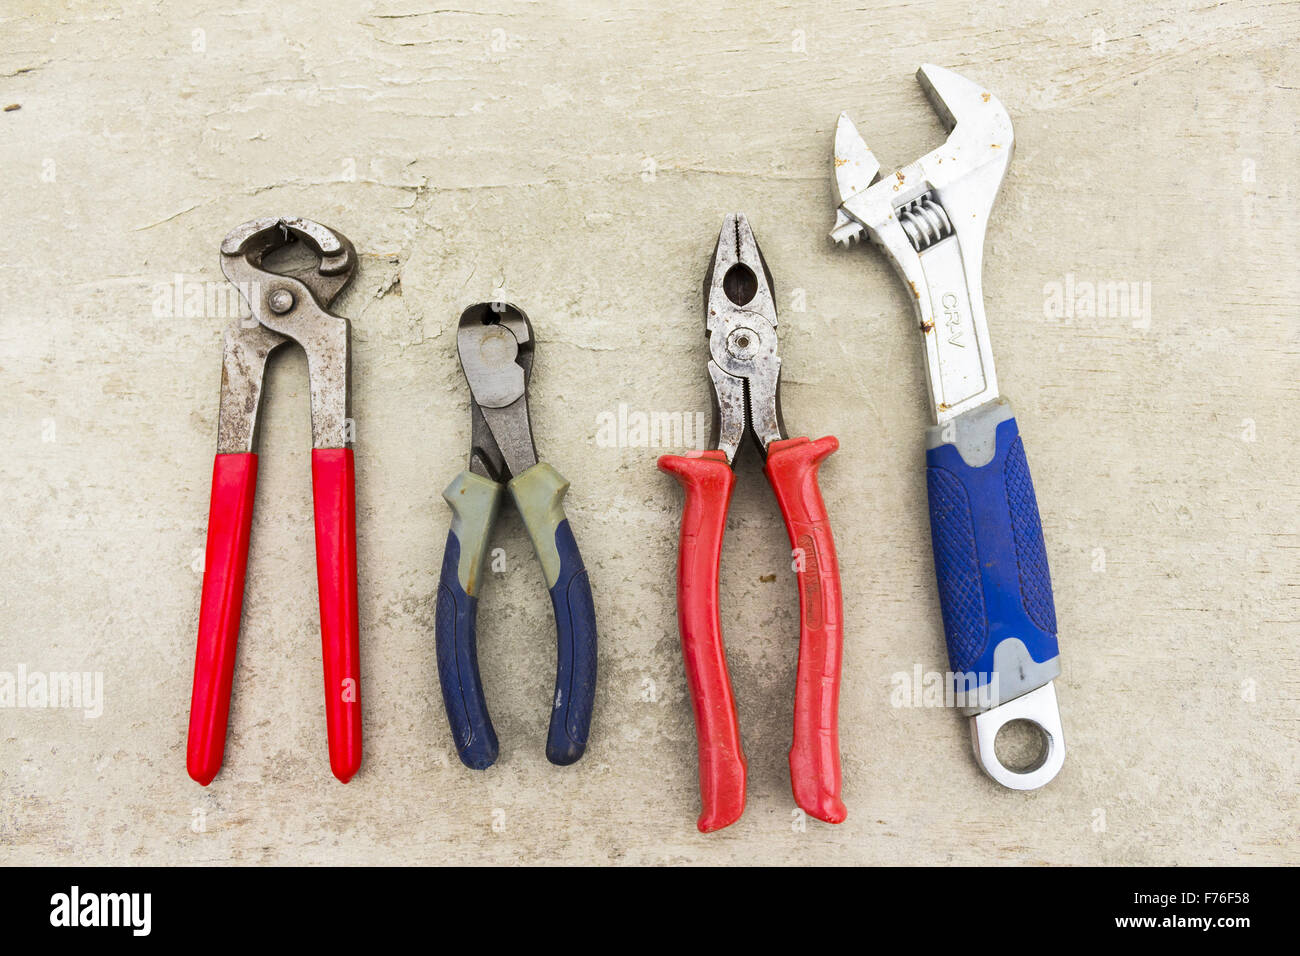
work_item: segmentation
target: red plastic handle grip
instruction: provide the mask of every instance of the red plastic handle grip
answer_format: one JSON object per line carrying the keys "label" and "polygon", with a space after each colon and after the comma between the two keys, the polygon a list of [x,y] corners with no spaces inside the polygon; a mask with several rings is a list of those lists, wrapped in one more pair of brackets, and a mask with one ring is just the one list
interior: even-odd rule
{"label": "red plastic handle grip", "polygon": [[812,816],[829,823],[841,823],[848,813],[841,799],[841,776],[838,741],[838,702],[843,639],[842,600],[838,565],[830,524],[816,479],[819,464],[839,447],[836,438],[828,436],[814,441],[801,437],[771,443],[765,471],[780,506],[798,568],[801,621],[794,717],[794,735],[789,757],[792,787],[797,805]]}
{"label": "red plastic handle grip", "polygon": [[354,459],[352,449],[312,449],[312,475],[327,726],[331,770],[345,784],[358,770],[362,755],[359,683],[359,632],[357,598]]}
{"label": "red plastic handle grip", "polygon": [[187,769],[192,778],[206,787],[221,768],[227,731],[231,689],[242,606],[257,469],[257,456],[251,453],[217,454],[214,463],[187,751]]}
{"label": "red plastic handle grip", "polygon": [[696,722],[702,811],[696,825],[701,832],[710,832],[728,826],[740,817],[745,805],[746,763],[741,744],[737,713],[727,668],[720,621],[718,589],[719,562],[726,517],[736,478],[721,451],[705,451],[697,457],[663,456],[657,461],[659,469],[676,477],[685,492],[678,565],[678,618],[687,676]]}

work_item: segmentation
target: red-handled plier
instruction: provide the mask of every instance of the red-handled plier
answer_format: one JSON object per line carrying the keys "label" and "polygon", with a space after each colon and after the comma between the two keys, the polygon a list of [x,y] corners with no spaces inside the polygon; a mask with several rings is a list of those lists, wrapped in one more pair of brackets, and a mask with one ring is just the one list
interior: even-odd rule
{"label": "red-handled plier", "polygon": [[[356,773],[361,759],[354,469],[350,427],[350,327],[347,320],[328,312],[331,303],[350,281],[357,263],[354,248],[346,237],[310,219],[268,217],[241,224],[224,239],[221,248],[221,269],[248,303],[253,317],[238,320],[225,334],[217,449],[214,467],[187,754],[189,776],[206,786],[219,771],[223,757],[242,604],[257,467],[256,440],[265,364],[270,353],[290,340],[299,343],[308,357],[312,428],[312,479],[329,753],[333,774],[345,783]],[[319,262],[280,274],[262,267],[263,256],[300,240],[319,257]]]}
{"label": "red-handled plier", "polygon": [[797,805],[810,815],[832,824],[844,821],[837,728],[842,636],[842,604],[838,566],[830,525],[817,482],[817,467],[839,446],[836,438],[787,438],[782,419],[779,398],[780,370],[775,299],[771,276],[746,218],[737,212],[725,220],[704,285],[705,315],[714,403],[713,449],[690,455],[660,457],[659,468],[677,477],[686,494],[680,543],[678,577],[678,618],[697,728],[702,811],[696,825],[705,833],[733,824],[742,814],[745,800],[746,767],[721,633],[718,591],[719,560],[726,517],[735,481],[732,465],[747,428],[766,459],[765,472],[777,498],[791,542],[800,595],[801,621],[793,742],[789,755],[792,787]]}

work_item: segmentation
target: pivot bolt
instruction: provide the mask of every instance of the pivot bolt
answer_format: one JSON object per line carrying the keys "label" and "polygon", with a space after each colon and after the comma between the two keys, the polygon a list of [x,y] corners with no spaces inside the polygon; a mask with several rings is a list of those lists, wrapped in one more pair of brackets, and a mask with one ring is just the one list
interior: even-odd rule
{"label": "pivot bolt", "polygon": [[268,304],[272,311],[278,314],[284,314],[291,310],[295,304],[295,298],[293,294],[290,290],[281,288],[274,291],[269,295]]}
{"label": "pivot bolt", "polygon": [[728,336],[726,345],[728,353],[734,358],[743,361],[752,360],[760,350],[761,338],[755,330],[743,327],[733,330]]}

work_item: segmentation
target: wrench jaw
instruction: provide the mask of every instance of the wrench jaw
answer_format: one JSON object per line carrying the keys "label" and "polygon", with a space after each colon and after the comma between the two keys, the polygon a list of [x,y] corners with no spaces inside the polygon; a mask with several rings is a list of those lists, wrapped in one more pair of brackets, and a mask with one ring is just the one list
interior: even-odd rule
{"label": "wrench jaw", "polygon": [[982,286],[983,249],[988,220],[1015,147],[1009,114],[995,97],[959,74],[928,64],[919,69],[917,79],[950,134],[943,145],[882,179],[877,179],[879,165],[846,114],[837,123],[834,162],[840,202],[832,238],[848,246],[864,233],[886,253],[912,296],[927,355],[926,372],[934,420],[940,424],[999,396],[984,310]]}
{"label": "wrench jaw", "polygon": [[863,237],[864,223],[850,215],[844,208],[845,202],[866,191],[880,180],[880,164],[846,112],[841,112],[837,122],[833,153],[833,162],[838,204],[835,224],[830,235],[838,243],[849,247]]}
{"label": "wrench jaw", "polygon": [[927,64],[917,71],[918,82],[950,134],[943,145],[882,179],[878,162],[845,112],[837,121],[834,162],[839,199],[836,226],[831,235],[839,242],[849,245],[864,230],[896,259],[897,236],[890,235],[898,210],[931,191],[946,208],[963,248],[981,249],[989,215],[1014,152],[1014,137],[1010,117],[998,99],[981,87],[947,69]]}
{"label": "wrench jaw", "polygon": [[981,86],[972,82],[954,71],[931,64],[924,64],[918,69],[916,77],[925,94],[949,133],[949,139],[945,146],[954,146],[958,137],[969,141],[970,145],[996,150],[1010,144],[1000,142],[1003,137],[1010,140],[1012,128],[1009,115],[999,100]]}

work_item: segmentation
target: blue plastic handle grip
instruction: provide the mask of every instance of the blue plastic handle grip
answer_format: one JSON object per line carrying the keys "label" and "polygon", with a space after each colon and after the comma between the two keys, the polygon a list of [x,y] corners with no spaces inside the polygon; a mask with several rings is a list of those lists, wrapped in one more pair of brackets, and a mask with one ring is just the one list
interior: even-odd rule
{"label": "blue plastic handle grip", "polygon": [[[963,457],[958,443],[940,443],[926,454],[933,551],[950,666],[958,674],[975,674],[971,688],[982,686],[997,672],[1000,698],[993,705],[1043,685],[1059,673],[1056,615],[1038,506],[1017,424],[1007,409],[996,426],[991,461],[974,467]],[[971,428],[983,430],[993,423],[974,421]]]}
{"label": "blue plastic handle grip", "polygon": [[558,765],[572,764],[583,756],[589,735],[596,686],[597,636],[594,606],[588,575],[569,524],[566,518],[555,527],[554,544],[560,560],[559,575],[550,591],[557,628],[557,669],[555,691],[546,752],[549,761]]}
{"label": "blue plastic handle grip", "polygon": [[475,631],[478,599],[466,593],[457,574],[462,545],[454,529],[448,535],[441,572],[435,616],[435,637],[439,675],[445,707],[457,751],[463,763],[473,769],[487,769],[497,760],[499,745],[487,708],[478,665]]}

